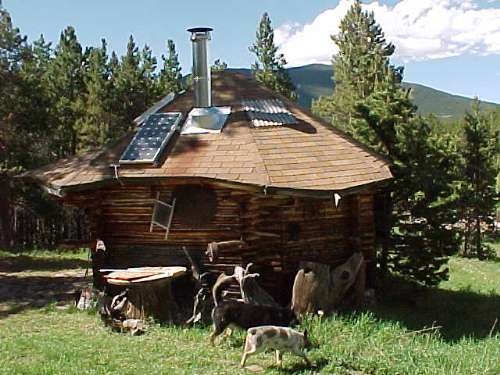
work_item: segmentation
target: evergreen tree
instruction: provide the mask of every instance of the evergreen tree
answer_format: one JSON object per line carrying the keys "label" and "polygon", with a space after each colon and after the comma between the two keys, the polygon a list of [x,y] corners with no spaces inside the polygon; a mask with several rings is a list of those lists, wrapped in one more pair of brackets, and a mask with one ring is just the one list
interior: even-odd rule
{"label": "evergreen tree", "polygon": [[182,80],[181,67],[178,59],[178,55],[176,51],[175,44],[170,38],[167,42],[167,46],[168,52],[167,56],[163,55],[162,54],[163,66],[160,72],[159,79],[159,95],[165,95],[172,92],[177,93],[183,90],[182,84]]}
{"label": "evergreen tree", "polygon": [[395,179],[392,199],[394,207],[393,212],[393,227],[391,233],[391,245],[389,257],[389,264],[391,269],[428,285],[435,285],[448,278],[448,269],[446,265],[450,256],[458,251],[460,237],[454,225],[457,221],[457,205],[458,201],[457,186],[459,160],[455,141],[451,137],[432,133],[430,126],[421,117],[415,117],[398,129],[398,141],[399,157],[393,168]]}
{"label": "evergreen tree", "polygon": [[78,144],[77,133],[78,135],[77,121],[82,115],[82,104],[79,99],[81,94],[84,90],[83,76],[84,72],[84,58],[81,46],[77,39],[75,31],[73,27],[67,27],[61,34],[60,40],[55,50],[55,55],[48,68],[48,74],[47,85],[52,104],[51,113],[53,149],[57,158],[60,158],[76,154]]}
{"label": "evergreen tree", "polygon": [[321,97],[312,103],[312,111],[316,114],[331,121],[335,126],[344,130],[360,141],[366,141],[364,137],[367,130],[367,124],[357,115],[356,108],[358,102],[363,100],[373,93],[378,82],[383,82],[386,76],[390,76],[397,81],[401,81],[402,67],[396,68],[390,65],[389,58],[394,52],[394,46],[386,41],[381,27],[377,24],[373,13],[363,12],[360,0],[357,0],[351,7],[341,22],[339,34],[331,37],[336,44],[339,50],[333,61],[333,65],[335,81],[333,97]]}
{"label": "evergreen tree", "polygon": [[368,145],[375,149],[392,162],[392,171],[395,177],[391,187],[392,195],[382,195],[377,198],[383,206],[385,214],[377,216],[377,226],[381,249],[379,264],[383,271],[392,270],[432,286],[448,276],[445,266],[449,256],[457,251],[459,236],[451,224],[457,222],[457,198],[456,189],[458,157],[455,141],[450,137],[432,132],[430,125],[422,118],[415,115],[416,108],[411,102],[408,91],[401,89],[395,74],[387,74],[384,80],[376,85],[374,91],[368,98],[357,105],[356,110],[368,126],[363,138],[369,141]]}
{"label": "evergreen tree", "polygon": [[216,59],[211,67],[211,72],[220,72],[226,70],[228,66],[227,67],[227,63],[224,62],[219,59]]}
{"label": "evergreen tree", "polygon": [[144,89],[145,101],[148,105],[153,102],[157,100],[159,95],[157,92],[157,78],[155,73],[157,66],[157,59],[153,56],[152,51],[148,45],[145,45],[141,53],[141,65],[143,73]]}
{"label": "evergreen tree", "polygon": [[461,203],[461,216],[465,225],[464,232],[464,242],[462,254],[466,256],[476,256],[480,258],[488,257],[491,251],[484,243],[481,226],[485,224],[492,224],[497,197],[495,186],[498,172],[497,160],[499,149],[498,137],[499,132],[492,129],[492,125],[489,120],[493,117],[480,112],[479,102],[477,100],[473,103],[472,112],[466,114],[463,127],[464,137],[461,153],[463,160],[463,178],[460,191]]}
{"label": "evergreen tree", "polygon": [[18,158],[22,148],[17,141],[16,135],[18,129],[22,129],[17,118],[20,108],[18,100],[20,89],[20,70],[23,57],[28,51],[25,37],[21,36],[18,29],[13,26],[9,13],[0,8],[0,125],[0,192],[0,245],[8,249],[12,244],[11,220],[12,212],[12,175],[21,169]]}
{"label": "evergreen tree", "polygon": [[115,86],[119,72],[120,66],[120,62],[116,52],[113,51],[109,60],[109,65],[108,63],[110,76],[109,78],[112,85],[113,86]]}
{"label": "evergreen tree", "polygon": [[274,43],[274,31],[271,25],[271,21],[267,13],[264,13],[260,21],[258,29],[256,33],[256,42],[248,49],[256,55],[256,60],[252,67],[253,73],[257,81],[263,84],[270,89],[288,98],[295,100],[296,98],[295,88],[285,68],[287,63],[283,54],[278,54],[278,49]]}
{"label": "evergreen tree", "polygon": [[23,146],[23,148],[29,155],[22,164],[27,168],[31,168],[48,162],[53,160],[50,149],[50,138],[49,129],[50,118],[49,114],[52,103],[49,98],[47,86],[47,70],[52,58],[52,54],[51,43],[46,43],[42,35],[38,40],[34,42],[32,46],[29,46],[30,52],[25,56],[20,72],[21,81],[23,92],[18,98],[19,104],[25,108],[30,108],[30,111],[21,110],[23,136],[20,130],[17,131],[17,139],[21,138],[30,143]]}
{"label": "evergreen tree", "polygon": [[83,115],[77,120],[78,140],[78,151],[85,151],[104,144],[113,138],[111,127],[113,123],[113,118],[114,114],[110,111],[110,75],[109,68],[107,64],[108,57],[107,56],[106,41],[102,39],[102,44],[100,48],[90,48],[87,66],[84,78],[84,84],[85,90],[83,94]]}
{"label": "evergreen tree", "polygon": [[431,286],[447,277],[446,263],[449,255],[457,250],[458,236],[452,225],[456,222],[457,209],[456,204],[457,154],[452,141],[446,137],[434,134],[426,121],[416,115],[416,108],[411,102],[408,91],[400,87],[403,69],[392,67],[389,59],[395,47],[385,41],[383,32],[375,20],[373,14],[362,11],[360,2],[356,1],[341,22],[340,34],[332,38],[340,48],[334,62],[336,86],[332,97],[322,99],[315,103],[315,110],[332,120],[334,125],[345,129],[358,140],[385,156],[390,161],[395,179],[387,192],[376,197],[377,210],[376,223],[380,267],[382,271],[395,271]]}
{"label": "evergreen tree", "polygon": [[25,66],[28,65],[31,67],[33,73],[42,79],[46,79],[46,74],[48,67],[51,62],[53,52],[52,49],[52,42],[46,42],[44,36],[40,35],[39,39],[35,41],[31,47],[31,58],[25,61],[23,65]]}
{"label": "evergreen tree", "polygon": [[122,57],[120,67],[113,73],[114,77],[115,103],[117,112],[119,128],[115,129],[115,134],[121,134],[133,128],[133,119],[143,112],[147,108],[149,100],[144,77],[146,72],[141,64],[141,55],[131,35],[128,42],[126,55]]}
{"label": "evergreen tree", "polygon": [[49,107],[44,99],[44,93],[39,64],[36,53],[27,42],[25,37],[20,35],[19,30],[13,26],[10,16],[7,11],[0,9],[0,160],[0,246],[9,247],[13,244],[11,229],[11,219],[15,202],[19,200],[23,192],[18,180],[13,179],[14,175],[27,169],[35,167],[47,161],[46,133],[47,123],[46,109]]}

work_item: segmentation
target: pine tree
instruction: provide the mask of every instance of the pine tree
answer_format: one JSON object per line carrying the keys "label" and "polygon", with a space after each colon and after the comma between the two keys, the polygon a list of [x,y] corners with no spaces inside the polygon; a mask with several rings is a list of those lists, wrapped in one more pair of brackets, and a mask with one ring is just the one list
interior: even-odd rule
{"label": "pine tree", "polygon": [[163,66],[160,72],[159,79],[159,95],[165,95],[172,92],[177,93],[183,90],[182,81],[181,67],[178,59],[178,55],[176,51],[175,43],[170,38],[167,42],[167,46],[168,52],[167,56],[163,55],[162,54]]}
{"label": "pine tree", "polygon": [[83,93],[83,115],[77,120],[78,140],[78,151],[85,151],[102,145],[109,141],[114,136],[111,129],[114,114],[110,110],[110,72],[109,72],[106,42],[103,38],[101,48],[91,48],[88,54],[88,59],[87,68],[85,72],[84,81],[85,92]]}
{"label": "pine tree", "polygon": [[141,55],[141,65],[143,73],[144,88],[145,102],[149,105],[158,99],[159,95],[157,91],[157,77],[155,71],[156,71],[157,63],[156,57],[154,57],[152,51],[148,45],[145,45],[142,50]]}
{"label": "pine tree", "polygon": [[211,72],[215,72],[213,73],[220,72],[226,70],[228,66],[226,62],[221,61],[220,59],[216,59],[211,67]]}
{"label": "pine tree", "polygon": [[285,68],[287,63],[283,54],[278,54],[278,49],[274,43],[274,31],[271,25],[271,21],[267,13],[264,13],[260,21],[258,29],[256,33],[256,42],[248,49],[256,55],[256,60],[252,67],[253,73],[257,81],[263,84],[270,89],[288,98],[295,100],[296,98],[295,88]]}
{"label": "pine tree", "polygon": [[12,176],[22,168],[18,160],[19,154],[22,150],[22,145],[17,137],[17,130],[22,129],[17,118],[20,110],[18,98],[20,91],[20,70],[23,58],[28,51],[26,37],[21,36],[18,29],[13,26],[11,18],[8,12],[0,8],[0,134],[0,245],[6,248],[12,247],[13,241],[11,227],[12,205],[12,189],[13,185]]}
{"label": "pine tree", "polygon": [[331,37],[339,50],[333,61],[333,65],[335,81],[333,96],[329,97],[321,97],[312,103],[312,111],[316,114],[331,121],[333,125],[344,130],[360,141],[365,141],[364,137],[367,130],[367,124],[357,115],[356,108],[359,102],[364,100],[374,92],[377,82],[383,82],[387,75],[392,77],[397,81],[401,81],[402,67],[396,68],[390,65],[389,58],[394,52],[394,46],[386,41],[381,27],[377,24],[373,14],[363,11],[359,0],[357,0],[351,7],[341,22],[339,34]]}
{"label": "pine tree", "polygon": [[31,59],[25,60],[23,65],[31,65],[33,72],[41,78],[45,77],[47,70],[52,58],[53,53],[52,48],[52,42],[46,42],[44,36],[40,35],[39,39],[33,42],[31,49]]}
{"label": "pine tree", "polygon": [[23,165],[27,168],[32,168],[53,160],[53,156],[50,149],[50,110],[52,103],[49,97],[47,86],[47,70],[52,58],[52,54],[51,43],[46,43],[42,35],[29,47],[30,52],[25,56],[20,70],[22,93],[18,98],[19,105],[31,109],[28,111],[22,110],[22,127],[24,135],[18,130],[18,138],[24,138],[29,144],[22,147],[30,154]]}
{"label": "pine tree", "polygon": [[114,131],[118,136],[134,127],[133,119],[143,112],[147,108],[149,99],[146,87],[145,74],[144,68],[141,64],[141,56],[132,36],[130,36],[128,41],[126,54],[121,58],[121,62],[118,69],[113,73],[113,80],[115,93],[114,96],[114,104],[116,107],[116,113],[119,119],[118,126]]}
{"label": "pine tree", "polygon": [[[11,221],[13,207],[21,198],[23,193],[19,181],[14,179],[14,175],[27,169],[36,167],[47,161],[47,118],[46,113],[48,104],[44,97],[45,93],[41,80],[42,76],[37,48],[29,45],[25,37],[21,35],[18,29],[13,26],[10,16],[6,10],[0,10],[0,160],[0,246],[9,247],[13,244],[11,229]],[[44,60],[47,56],[39,58]]]}
{"label": "pine tree", "polygon": [[75,31],[73,27],[67,27],[61,34],[60,40],[55,50],[55,55],[48,68],[48,77],[47,82],[50,98],[53,104],[51,109],[52,111],[51,115],[53,148],[57,158],[67,157],[75,154],[78,146],[77,132],[77,120],[82,116],[82,109],[80,100],[80,96],[84,89],[83,75],[84,73],[84,58],[81,45],[78,41]]}
{"label": "pine tree", "polygon": [[383,32],[371,13],[363,12],[359,0],[353,5],[342,21],[339,35],[332,37],[340,49],[334,63],[336,86],[332,97],[323,99],[315,103],[315,109],[323,111],[322,115],[332,119],[334,125],[345,129],[358,140],[380,153],[390,161],[395,179],[386,193],[378,194],[375,200],[377,205],[376,226],[379,249],[379,263],[382,271],[394,271],[429,285],[434,285],[447,277],[446,263],[449,256],[457,250],[458,236],[452,225],[456,222],[457,208],[456,180],[457,176],[457,153],[451,140],[433,133],[428,123],[416,115],[416,108],[411,102],[409,92],[401,87],[403,69],[392,67],[389,59],[395,48],[385,41]]}
{"label": "pine tree", "polygon": [[490,121],[493,117],[480,112],[479,102],[477,100],[473,103],[472,112],[465,114],[463,129],[465,135],[461,149],[461,154],[463,161],[463,179],[460,191],[461,203],[461,214],[464,224],[464,242],[462,254],[466,256],[475,256],[481,258],[489,257],[491,251],[484,243],[482,225],[492,224],[497,198],[495,186],[498,172],[497,160],[499,152],[498,131],[493,130]]}
{"label": "pine tree", "polygon": [[457,195],[456,182],[458,178],[458,156],[455,141],[450,137],[432,132],[430,125],[422,118],[415,115],[416,108],[411,102],[408,91],[402,89],[398,82],[399,78],[392,74],[387,74],[384,81],[376,83],[373,93],[356,107],[358,113],[368,126],[363,138],[368,141],[368,145],[386,157],[392,164],[392,171],[395,178],[390,189],[391,195],[381,195],[377,198],[385,210],[385,214],[377,216],[377,226],[381,249],[379,256],[379,264],[383,271],[391,270],[410,277],[428,285],[434,285],[447,277],[446,265],[449,256],[457,251],[459,235],[451,224],[457,222]]}

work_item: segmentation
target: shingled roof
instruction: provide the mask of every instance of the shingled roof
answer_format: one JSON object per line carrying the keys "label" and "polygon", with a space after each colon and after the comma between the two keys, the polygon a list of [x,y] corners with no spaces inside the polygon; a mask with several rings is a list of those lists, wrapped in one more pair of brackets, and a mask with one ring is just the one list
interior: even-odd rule
{"label": "shingled roof", "polygon": [[[297,120],[297,124],[265,127],[254,127],[241,102],[245,99],[275,99],[277,95],[250,78],[238,73],[222,72],[212,76],[212,98],[214,106],[231,106],[232,110],[221,134],[176,135],[170,142],[159,166],[146,165],[134,166],[120,165],[119,176],[123,181],[178,178],[200,178],[269,188],[320,191],[343,191],[385,181],[392,178],[388,162],[292,102],[280,97],[287,109]],[[110,164],[117,164],[121,154],[135,133],[131,132],[117,141],[93,153],[63,160],[29,172],[25,176],[34,179],[60,195],[67,191],[91,189],[104,183],[116,183],[115,172]],[[185,117],[193,106],[192,93],[188,91],[178,97],[160,111],[181,111]]]}

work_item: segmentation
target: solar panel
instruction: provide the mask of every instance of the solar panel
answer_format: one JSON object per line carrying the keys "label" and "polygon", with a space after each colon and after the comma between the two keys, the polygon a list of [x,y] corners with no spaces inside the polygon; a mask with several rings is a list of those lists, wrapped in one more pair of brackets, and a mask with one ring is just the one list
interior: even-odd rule
{"label": "solar panel", "polygon": [[174,133],[180,121],[182,116],[180,112],[161,113],[151,114],[135,135],[121,156],[119,163],[156,163],[163,150]]}
{"label": "solar panel", "polygon": [[286,108],[282,101],[278,99],[273,99],[255,100],[243,99],[242,104],[244,109],[248,114],[254,127],[269,126],[274,126],[288,124],[295,124],[298,122],[295,118]]}

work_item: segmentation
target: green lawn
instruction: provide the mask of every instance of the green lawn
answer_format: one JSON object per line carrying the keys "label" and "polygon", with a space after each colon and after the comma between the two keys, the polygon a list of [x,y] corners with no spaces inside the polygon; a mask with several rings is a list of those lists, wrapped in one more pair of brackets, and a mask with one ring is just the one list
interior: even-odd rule
{"label": "green lawn", "polygon": [[[259,365],[264,373],[279,374],[398,374],[500,374],[500,324],[494,321],[500,317],[500,261],[481,262],[469,259],[452,258],[451,263],[451,279],[435,289],[421,289],[400,280],[393,280],[384,286],[385,291],[377,306],[370,311],[341,314],[324,320],[312,319],[303,323],[303,327],[307,326],[317,347],[308,353],[315,367],[307,368],[299,358],[285,354],[283,370],[274,367],[272,353],[251,356],[246,365]],[[221,374],[248,373],[260,369],[255,366],[245,370],[238,369],[243,341],[243,332],[236,332],[216,347],[208,346],[209,328],[185,328],[167,327],[151,324],[145,335],[136,337],[110,332],[94,314],[72,310],[61,311],[50,305],[42,308],[27,309],[0,317],[0,373],[11,374],[136,374],[144,373],[171,374]],[[54,256],[30,254],[34,261]],[[71,255],[69,260],[86,259],[82,253],[79,258]],[[0,263],[9,257],[3,252],[0,256]]]}

